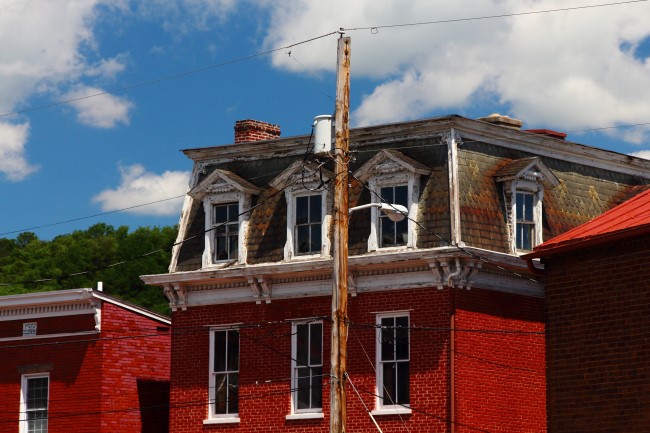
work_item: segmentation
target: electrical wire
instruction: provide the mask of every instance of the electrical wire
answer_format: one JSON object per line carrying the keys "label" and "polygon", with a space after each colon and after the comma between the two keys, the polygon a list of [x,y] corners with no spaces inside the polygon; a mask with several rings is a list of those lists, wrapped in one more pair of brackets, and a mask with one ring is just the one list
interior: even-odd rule
{"label": "electrical wire", "polygon": [[629,0],[627,1],[613,2],[609,3],[570,7],[544,10],[513,13],[474,17],[441,20],[407,23],[370,26],[346,28],[341,28],[341,31],[352,31],[367,30],[376,31],[380,29],[420,26],[462,22],[514,17],[541,14],[581,10],[605,7],[647,2],[649,0]]}

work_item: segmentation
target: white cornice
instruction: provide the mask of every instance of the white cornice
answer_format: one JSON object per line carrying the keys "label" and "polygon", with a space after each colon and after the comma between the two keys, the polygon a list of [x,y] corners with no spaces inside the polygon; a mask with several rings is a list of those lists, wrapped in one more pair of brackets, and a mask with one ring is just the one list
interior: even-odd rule
{"label": "white cornice", "polygon": [[[502,269],[511,269],[524,276],[528,271],[526,263],[516,256],[469,248],[462,250],[450,247],[432,249],[377,253],[350,257],[348,268],[354,282],[354,292],[358,293],[426,287],[438,290],[453,287],[469,290],[473,287],[537,297],[543,297],[543,289],[541,283],[517,276],[509,271],[492,272],[489,265],[497,265]],[[172,309],[204,305],[246,302],[269,302],[273,300],[330,295],[331,291],[332,259],[316,259],[302,262],[289,262],[243,266],[215,271],[198,271],[142,276],[144,283],[166,287],[174,287],[176,292],[183,290],[183,300],[177,300],[167,291]],[[264,290],[259,282],[264,282],[269,289]]]}

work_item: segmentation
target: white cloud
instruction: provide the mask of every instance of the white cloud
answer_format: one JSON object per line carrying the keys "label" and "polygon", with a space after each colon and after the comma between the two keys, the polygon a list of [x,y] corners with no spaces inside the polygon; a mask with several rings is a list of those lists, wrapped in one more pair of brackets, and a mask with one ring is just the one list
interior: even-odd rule
{"label": "white cloud", "polygon": [[38,167],[30,165],[27,161],[25,154],[25,144],[27,141],[29,133],[29,123],[15,124],[4,122],[0,122],[0,171],[9,181],[20,181],[38,169]]}
{"label": "white cloud", "polygon": [[[351,72],[353,76],[373,78],[378,83],[352,114],[353,122],[358,125],[409,119],[427,115],[437,110],[451,111],[473,105],[477,95],[487,94],[494,98],[492,111],[500,110],[521,118],[530,126],[574,130],[614,125],[642,123],[650,120],[650,105],[643,89],[650,88],[650,61],[634,58],[634,49],[650,32],[646,18],[650,13],[650,4],[637,3],[623,5],[430,25],[381,28],[374,35],[369,29],[346,32],[352,39]],[[265,42],[266,48],[283,46],[343,27],[362,27],[512,14],[591,5],[589,0],[573,0],[570,5],[560,0],[494,0],[490,1],[460,0],[453,2],[441,0],[402,1],[398,0],[372,0],[313,2],[306,0],[264,3],[271,11],[271,22]],[[277,52],[272,59],[276,67],[303,73],[303,64],[309,71],[334,70],[336,61],[334,37],[291,48],[301,62],[300,68],[283,52]],[[637,129],[634,133],[619,133],[618,138],[634,142],[648,141],[649,131]]]}
{"label": "white cloud", "polygon": [[650,149],[646,149],[648,150],[643,150],[631,153],[629,155],[633,156],[650,160]]}
{"label": "white cloud", "polygon": [[77,117],[80,123],[89,126],[101,128],[110,128],[115,127],[117,123],[129,124],[129,112],[133,108],[133,104],[127,100],[110,94],[102,94],[103,90],[98,88],[82,86],[66,94],[63,99],[70,100],[79,99],[69,104],[77,110]]}
{"label": "white cloud", "polygon": [[121,177],[121,183],[117,188],[104,190],[92,198],[93,203],[100,203],[103,211],[113,211],[165,199],[157,204],[133,208],[126,212],[143,215],[168,216],[179,215],[182,205],[183,197],[172,200],[164,200],[172,197],[182,196],[186,193],[190,172],[166,171],[159,175],[146,171],[142,165],[135,164],[130,166],[120,167]]}

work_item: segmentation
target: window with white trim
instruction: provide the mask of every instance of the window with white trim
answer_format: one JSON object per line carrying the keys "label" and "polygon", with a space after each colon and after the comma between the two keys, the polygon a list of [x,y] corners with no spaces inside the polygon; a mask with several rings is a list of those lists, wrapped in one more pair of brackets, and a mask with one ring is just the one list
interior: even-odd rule
{"label": "window with white trim", "polygon": [[322,231],[323,211],[322,200],[323,198],[321,194],[309,194],[295,197],[294,206],[295,206],[294,235],[294,251],[296,255],[316,254],[320,254],[322,249]]}
{"label": "window with white trim", "polygon": [[228,260],[238,260],[239,232],[239,202],[233,203],[213,204],[213,221],[214,251],[213,262]]}
{"label": "window with white trim", "polygon": [[377,316],[377,404],[377,409],[388,409],[407,410],[410,403],[410,364],[409,331],[409,313],[390,313],[388,314],[381,314]]}
{"label": "window with white trim", "polygon": [[[397,222],[392,221],[384,212],[378,212],[379,224],[379,247],[391,247],[408,245],[409,220],[406,218],[401,221]],[[391,204],[397,204],[402,205],[408,208],[409,204],[408,195],[408,185],[397,185],[393,186],[380,187],[380,195],[383,202]]]}
{"label": "window with white trim", "polygon": [[48,427],[49,388],[49,374],[31,374],[22,376],[21,393],[21,414],[20,433],[48,433]]}
{"label": "window with white trim", "polygon": [[238,418],[239,388],[239,356],[240,352],[239,341],[239,329],[218,329],[211,331],[211,345],[209,391],[209,419],[222,418]]}
{"label": "window with white trim", "polygon": [[517,250],[530,251],[536,244],[536,222],[534,217],[535,201],[535,193],[516,191],[515,208],[516,219],[515,226],[515,241]]}
{"label": "window with white trim", "polygon": [[415,248],[417,244],[417,227],[416,223],[422,176],[428,176],[432,172],[429,168],[415,160],[395,150],[381,150],[357,170],[354,175],[360,182],[367,182],[368,187],[371,191],[371,202],[377,205],[382,202],[403,205],[409,211],[405,219],[399,222],[393,222],[376,207],[371,207],[370,234],[368,238],[368,251],[375,251],[382,248]]}
{"label": "window with white trim", "polygon": [[529,251],[543,242],[543,201],[545,188],[553,188],[559,184],[559,180],[543,163],[539,157],[529,157],[510,161],[498,170],[494,176],[502,189],[506,220],[509,237],[509,249],[512,254]]}
{"label": "window with white trim", "polygon": [[296,414],[307,413],[322,413],[322,381],[323,369],[322,362],[323,356],[322,352],[323,344],[323,325],[321,321],[311,321],[300,323],[293,323],[292,328],[292,413]]}

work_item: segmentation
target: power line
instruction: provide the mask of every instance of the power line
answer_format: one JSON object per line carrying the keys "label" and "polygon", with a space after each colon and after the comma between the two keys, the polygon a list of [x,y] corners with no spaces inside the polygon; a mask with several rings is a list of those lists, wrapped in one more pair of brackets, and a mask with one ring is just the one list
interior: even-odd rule
{"label": "power line", "polygon": [[232,59],[219,63],[189,70],[178,73],[120,87],[80,97],[62,100],[52,103],[1,114],[0,118],[54,107],[84,100],[100,96],[119,93],[141,87],[143,87],[186,76],[250,60],[307,43],[339,33],[338,31],[334,31],[284,46]]}
{"label": "power line", "polygon": [[375,31],[379,29],[388,28],[411,27],[415,26],[434,25],[440,24],[473,21],[523,16],[550,13],[589,9],[646,2],[649,0],[630,0],[626,1],[589,5],[534,11],[483,16],[440,20],[419,22],[371,26],[347,28],[341,28],[342,31],[349,31],[368,30]]}

